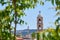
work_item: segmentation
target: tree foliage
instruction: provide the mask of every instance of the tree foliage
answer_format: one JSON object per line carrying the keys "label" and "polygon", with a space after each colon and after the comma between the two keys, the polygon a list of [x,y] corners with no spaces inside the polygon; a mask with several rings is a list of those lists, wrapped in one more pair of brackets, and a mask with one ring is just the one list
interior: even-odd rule
{"label": "tree foliage", "polygon": [[[34,8],[36,5],[38,1],[38,0],[0,0],[0,3],[2,6],[6,5],[4,10],[0,10],[0,26],[1,28],[0,29],[1,31],[0,32],[2,33],[0,34],[1,40],[12,40],[11,38],[12,36],[10,35],[11,34],[11,24],[13,22],[15,23],[15,28],[14,28],[14,39],[13,40],[15,40],[15,36],[16,36],[16,26],[17,24],[24,24],[25,22],[21,18],[22,17],[25,16],[25,13],[24,12],[25,9]],[[10,37],[8,35],[10,35]],[[10,30],[8,31],[8,30]],[[7,36],[5,37],[5,36]],[[6,30],[6,31],[5,31]],[[7,32],[6,31],[7,31]],[[7,38],[7,39],[6,39]]]}
{"label": "tree foliage", "polygon": [[34,31],[31,35],[32,39],[33,40],[36,38],[36,33]]}

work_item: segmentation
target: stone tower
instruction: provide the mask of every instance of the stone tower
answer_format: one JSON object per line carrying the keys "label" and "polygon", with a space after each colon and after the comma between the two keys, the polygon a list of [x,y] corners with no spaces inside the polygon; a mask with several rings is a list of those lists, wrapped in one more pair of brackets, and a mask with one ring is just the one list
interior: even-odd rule
{"label": "stone tower", "polygon": [[40,13],[40,11],[37,17],[37,31],[42,31],[43,29],[43,18]]}

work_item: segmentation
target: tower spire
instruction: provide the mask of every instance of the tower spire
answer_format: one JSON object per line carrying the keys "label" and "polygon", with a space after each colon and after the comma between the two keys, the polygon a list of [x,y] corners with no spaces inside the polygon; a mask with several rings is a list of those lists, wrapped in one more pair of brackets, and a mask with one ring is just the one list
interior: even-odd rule
{"label": "tower spire", "polygon": [[43,17],[41,15],[41,11],[39,11],[38,17]]}
{"label": "tower spire", "polygon": [[28,35],[29,33],[29,26],[27,27],[28,31]]}

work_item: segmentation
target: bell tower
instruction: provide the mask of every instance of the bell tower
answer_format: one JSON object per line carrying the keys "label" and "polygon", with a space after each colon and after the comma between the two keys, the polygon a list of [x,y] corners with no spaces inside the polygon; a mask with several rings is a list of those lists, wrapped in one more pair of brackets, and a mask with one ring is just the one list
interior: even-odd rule
{"label": "bell tower", "polygon": [[37,17],[37,31],[39,31],[43,30],[43,18],[40,13],[41,13],[39,10],[39,13]]}

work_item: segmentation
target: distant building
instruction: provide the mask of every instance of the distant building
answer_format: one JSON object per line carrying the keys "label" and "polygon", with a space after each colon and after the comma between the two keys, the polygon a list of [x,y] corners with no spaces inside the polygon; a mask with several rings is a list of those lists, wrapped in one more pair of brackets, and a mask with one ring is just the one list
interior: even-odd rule
{"label": "distant building", "polygon": [[16,40],[23,40],[23,38],[21,37],[16,37]]}

